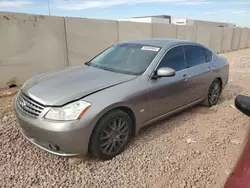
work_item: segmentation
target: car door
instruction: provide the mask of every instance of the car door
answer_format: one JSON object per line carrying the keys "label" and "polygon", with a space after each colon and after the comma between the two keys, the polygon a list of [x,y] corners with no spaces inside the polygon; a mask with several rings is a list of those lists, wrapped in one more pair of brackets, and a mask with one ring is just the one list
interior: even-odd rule
{"label": "car door", "polygon": [[[209,87],[213,80],[213,68],[211,62],[211,57],[206,57],[206,51],[203,47],[194,45],[188,45],[186,46],[185,47],[185,51],[186,59],[188,67],[188,82],[189,92],[188,96],[189,102],[190,103],[203,99],[207,93]],[[212,53],[208,51],[207,53],[210,54]]]}
{"label": "car door", "polygon": [[148,83],[148,120],[151,120],[174,110],[186,104],[185,98],[185,94],[188,88],[187,89],[186,83],[188,75],[187,66],[185,61],[184,50],[184,46],[178,46],[169,50],[163,57],[156,69],[157,70],[163,67],[170,67],[176,71],[176,75],[172,77],[163,77],[155,79],[151,78]]}

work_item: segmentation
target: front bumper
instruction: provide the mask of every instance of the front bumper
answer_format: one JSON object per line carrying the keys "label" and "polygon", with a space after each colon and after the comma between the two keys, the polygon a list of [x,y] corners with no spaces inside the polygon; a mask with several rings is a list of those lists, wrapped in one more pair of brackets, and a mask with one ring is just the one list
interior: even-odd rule
{"label": "front bumper", "polygon": [[88,145],[92,129],[85,125],[83,121],[78,120],[74,121],[53,121],[49,120],[39,117],[35,119],[25,116],[17,110],[16,106],[16,102],[14,100],[14,106],[16,114],[19,124],[21,132],[26,139],[40,148],[46,151],[59,156],[70,157],[75,156],[84,155],[88,153]]}

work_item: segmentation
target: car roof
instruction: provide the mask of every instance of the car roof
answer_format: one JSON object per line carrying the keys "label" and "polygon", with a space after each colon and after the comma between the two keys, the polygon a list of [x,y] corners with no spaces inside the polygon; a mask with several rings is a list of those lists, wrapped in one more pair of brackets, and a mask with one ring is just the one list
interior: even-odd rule
{"label": "car roof", "polygon": [[153,38],[151,39],[135,40],[128,41],[122,42],[120,43],[133,43],[146,45],[150,45],[160,47],[171,46],[181,44],[198,44],[190,41],[189,41],[173,39],[161,38]]}

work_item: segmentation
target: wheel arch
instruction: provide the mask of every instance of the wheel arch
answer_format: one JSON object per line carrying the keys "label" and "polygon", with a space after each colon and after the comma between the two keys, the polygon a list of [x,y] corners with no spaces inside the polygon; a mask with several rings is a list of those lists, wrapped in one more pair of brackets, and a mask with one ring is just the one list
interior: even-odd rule
{"label": "wheel arch", "polygon": [[221,77],[217,77],[216,79],[220,81],[221,87],[223,83],[222,84],[222,80]]}
{"label": "wheel arch", "polygon": [[124,106],[120,106],[113,109],[114,110],[119,110],[123,111],[128,114],[132,121],[132,135],[135,136],[136,134],[136,118],[134,113],[133,110],[128,107]]}
{"label": "wheel arch", "polygon": [[88,147],[88,151],[89,151],[91,143],[91,139],[94,131],[95,131],[96,126],[101,119],[107,114],[111,112],[116,110],[120,110],[128,114],[132,121],[132,136],[135,136],[136,134],[136,119],[134,111],[130,107],[123,105],[117,105],[119,106],[109,107],[108,107],[104,110],[103,111],[99,117],[91,133],[91,135],[89,139]]}
{"label": "wheel arch", "polygon": [[223,86],[223,82],[221,77],[218,77],[215,79],[219,80],[221,87]]}

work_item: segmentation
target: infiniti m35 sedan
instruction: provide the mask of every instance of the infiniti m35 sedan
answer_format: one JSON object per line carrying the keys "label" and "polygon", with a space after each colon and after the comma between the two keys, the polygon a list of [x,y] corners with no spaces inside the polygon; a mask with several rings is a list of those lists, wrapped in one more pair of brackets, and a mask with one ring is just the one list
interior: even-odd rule
{"label": "infiniti m35 sedan", "polygon": [[14,106],[22,134],[31,142],[37,146],[51,153],[61,156],[75,156],[89,154],[103,160],[108,160],[121,153],[125,148],[131,137],[136,135],[140,129],[147,125],[190,107],[201,103],[209,107],[217,104],[222,90],[228,82],[229,74],[229,65],[225,58],[217,55],[205,46],[195,43],[186,41],[162,39],[147,39],[118,43],[108,48],[86,63],[79,66],[42,74],[27,81],[15,97]]}

